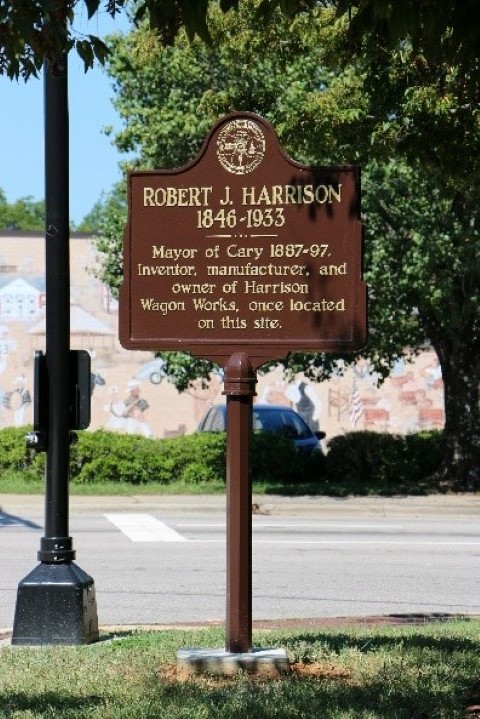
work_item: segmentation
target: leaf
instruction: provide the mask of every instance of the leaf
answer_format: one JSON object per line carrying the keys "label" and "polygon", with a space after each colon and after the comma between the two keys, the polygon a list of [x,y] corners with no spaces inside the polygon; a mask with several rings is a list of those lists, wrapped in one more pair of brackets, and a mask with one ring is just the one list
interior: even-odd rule
{"label": "leaf", "polygon": [[147,5],[146,4],[142,4],[137,7],[135,13],[134,11],[133,20],[134,24],[138,26],[146,14],[148,9]]}
{"label": "leaf", "polygon": [[239,0],[220,0],[220,7],[223,12],[227,12],[231,9],[237,9],[238,7]]}
{"label": "leaf", "polygon": [[104,65],[106,60],[110,53],[108,46],[99,38],[93,35],[89,35],[88,37],[90,41],[94,55],[99,62]]}
{"label": "leaf", "polygon": [[87,72],[89,68],[93,68],[94,58],[94,52],[92,46],[90,42],[86,40],[77,41],[75,45],[78,54],[84,63],[84,71]]}
{"label": "leaf", "polygon": [[256,18],[265,22],[269,21],[273,15],[276,9],[277,5],[277,0],[261,0],[256,11]]}
{"label": "leaf", "polygon": [[84,0],[85,4],[87,7],[88,18],[89,20],[94,16],[97,11],[100,4],[100,0]]}
{"label": "leaf", "polygon": [[205,42],[211,46],[212,39],[207,25],[206,18],[208,6],[208,0],[181,0],[182,9],[187,35],[191,41],[196,34]]}

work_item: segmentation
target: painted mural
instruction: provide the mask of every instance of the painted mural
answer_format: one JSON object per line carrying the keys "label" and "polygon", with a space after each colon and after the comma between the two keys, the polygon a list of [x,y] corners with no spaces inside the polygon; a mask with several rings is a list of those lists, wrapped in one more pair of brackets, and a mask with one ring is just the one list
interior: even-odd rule
{"label": "painted mural", "polygon": [[[208,390],[199,386],[179,394],[163,375],[161,362],[150,353],[124,350],[118,342],[117,304],[106,287],[96,278],[93,271],[97,263],[95,248],[89,237],[78,234],[71,238],[71,348],[89,350],[92,363],[92,429],[102,428],[152,437],[170,437],[193,432],[204,413],[212,404],[224,401],[221,371],[213,377]],[[280,366],[258,378],[256,401],[289,405],[297,410],[314,430],[323,429],[329,437],[351,431],[364,429],[404,434],[430,428],[441,429],[444,424],[443,382],[437,357],[433,351],[425,350],[412,364],[400,360],[389,377],[379,388],[376,374],[366,361],[359,360],[354,368],[342,371],[325,383],[313,384],[300,375],[292,382],[287,382]],[[33,350],[45,350],[45,311],[44,242],[42,234],[7,231],[0,235],[0,426],[22,426],[32,421]]]}

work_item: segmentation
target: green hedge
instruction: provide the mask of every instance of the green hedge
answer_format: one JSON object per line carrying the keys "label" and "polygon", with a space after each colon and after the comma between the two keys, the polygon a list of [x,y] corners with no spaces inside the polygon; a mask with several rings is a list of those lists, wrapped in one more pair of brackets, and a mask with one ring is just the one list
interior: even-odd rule
{"label": "green hedge", "polygon": [[[364,432],[355,432],[332,438],[328,443],[329,452],[326,458],[319,453],[309,457],[300,455],[290,440],[279,436],[259,434],[252,437],[250,465],[253,480],[269,485],[292,484],[310,485],[306,491],[340,495],[354,493],[358,494],[432,491],[425,483],[425,478],[434,472],[440,462],[442,449],[442,434],[436,431],[404,436]],[[152,439],[100,430],[79,432],[78,444],[72,445],[70,459],[70,480],[75,483],[120,482],[135,484],[180,482],[186,484],[225,482],[226,466],[226,435],[221,433],[201,433],[170,439]],[[43,479],[46,455],[25,450],[25,437],[28,427],[0,429],[0,471],[21,470],[26,479]]]}
{"label": "green hedge", "polygon": [[328,443],[329,452],[325,479],[330,485],[345,486],[345,492],[391,494],[395,492],[422,493],[436,488],[428,485],[428,477],[433,474],[438,467],[442,457],[442,433],[437,431],[423,432],[404,436],[363,431],[334,437]]}
{"label": "green hedge", "polygon": [[[127,482],[133,484],[144,484],[150,482],[165,484],[176,482],[190,484],[212,482],[226,482],[226,435],[221,433],[201,433],[169,439],[151,439],[136,435],[128,435],[99,430],[92,432],[78,432],[78,443],[71,447],[70,460],[70,481],[76,483],[103,482]],[[253,480],[265,482],[314,481],[317,476],[320,462],[301,457],[290,440],[277,436],[256,435],[252,437],[250,463]],[[37,454],[25,450],[25,435],[29,428],[9,428],[0,430],[0,470],[22,470],[29,478],[40,479],[44,476],[45,454]]]}

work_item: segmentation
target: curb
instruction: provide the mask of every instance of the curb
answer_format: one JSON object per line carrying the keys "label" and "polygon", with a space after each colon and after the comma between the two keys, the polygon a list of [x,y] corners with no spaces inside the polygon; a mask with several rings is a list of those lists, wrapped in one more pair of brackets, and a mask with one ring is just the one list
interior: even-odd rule
{"label": "curb", "polygon": [[[356,616],[294,618],[263,620],[254,620],[251,627],[256,631],[269,631],[315,629],[331,629],[337,627],[382,625],[389,626],[421,626],[434,623],[442,623],[451,620],[480,620],[480,614],[460,614],[426,613]],[[160,624],[145,624],[105,625],[99,627],[100,632],[111,635],[123,632],[148,631],[191,631],[222,627],[226,622],[220,621]],[[0,628],[0,646],[11,642],[12,628]]]}
{"label": "curb", "polygon": [[[478,518],[480,514],[480,495],[469,493],[440,495],[383,497],[377,496],[336,498],[325,496],[310,496],[288,497],[277,495],[253,495],[252,500],[253,514],[279,516],[285,515],[294,516],[345,517],[354,516],[399,517],[420,518],[425,517]],[[131,496],[71,496],[69,501],[71,511],[78,513],[93,511],[120,511],[153,512],[175,514],[204,513],[226,514],[226,495],[133,495]],[[13,513],[38,512],[42,513],[44,508],[44,495],[18,495],[0,494],[0,511],[4,510]]]}

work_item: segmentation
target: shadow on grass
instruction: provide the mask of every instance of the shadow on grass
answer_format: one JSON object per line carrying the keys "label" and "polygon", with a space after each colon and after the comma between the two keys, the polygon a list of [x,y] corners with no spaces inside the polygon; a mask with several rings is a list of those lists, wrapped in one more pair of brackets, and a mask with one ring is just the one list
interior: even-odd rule
{"label": "shadow on grass", "polygon": [[[324,719],[465,719],[468,706],[476,702],[479,696],[480,655],[478,642],[469,638],[425,635],[368,635],[356,637],[346,633],[332,634],[304,633],[281,644],[301,658],[302,653],[312,661],[320,662],[328,669],[336,666],[347,671],[308,676],[291,673],[282,678],[270,679],[246,677],[228,681],[194,678],[181,682],[162,681],[157,690],[157,702],[162,706],[163,716],[187,719],[206,716],[218,719],[289,719],[295,717]],[[181,705],[191,706],[191,713],[181,713]],[[315,658],[315,651],[321,654]]]}
{"label": "shadow on grass", "polygon": [[355,649],[360,652],[367,653],[383,650],[401,650],[406,651],[417,650],[428,650],[439,653],[439,655],[451,654],[455,652],[462,653],[469,653],[477,659],[480,671],[480,641],[462,637],[421,635],[416,628],[414,634],[377,635],[373,637],[367,635],[363,636],[355,636],[350,633],[320,633],[322,632],[296,634],[291,641],[287,640],[282,644],[293,651],[295,646],[320,645],[336,654],[346,649]]}
{"label": "shadow on grass", "polygon": [[[219,719],[287,719],[311,717],[315,719],[447,719],[464,719],[467,687],[458,685],[453,693],[437,685],[421,682],[414,684],[400,680],[392,684],[380,676],[376,680],[360,684],[338,679],[293,678],[267,682],[242,681],[226,686],[213,688],[203,687],[193,682],[174,685],[162,685],[158,688],[154,703],[162,707],[162,718],[189,719],[204,717]],[[160,715],[153,713],[140,715],[154,717]],[[190,708],[182,711],[181,706]]]}
{"label": "shadow on grass", "polygon": [[[105,653],[107,679],[95,675],[99,668],[95,665],[87,683],[85,674],[78,684],[73,673],[67,690],[42,692],[41,681],[33,684],[31,692],[6,691],[0,698],[0,717],[30,716],[39,719],[100,719],[253,719],[424,719],[467,719],[467,708],[480,701],[480,643],[471,630],[467,636],[407,628],[403,631],[376,631],[303,632],[292,636],[266,635],[290,651],[299,661],[317,663],[326,668],[325,672],[306,674],[293,671],[279,677],[269,677],[244,674],[233,678],[205,674],[191,677],[182,676],[174,669],[172,649],[186,637],[181,631],[158,643],[159,635],[126,630],[108,635],[120,639],[120,645],[127,653]],[[138,662],[141,648],[148,649],[151,642],[153,647],[153,661]],[[198,643],[212,642],[212,630],[194,634]],[[91,656],[92,646],[82,654]],[[219,632],[214,643],[222,638]],[[256,641],[264,639],[258,634]]]}
{"label": "shadow on grass", "polygon": [[7,693],[1,697],[1,717],[18,717],[22,716],[35,717],[56,717],[64,719],[85,717],[90,716],[92,712],[105,704],[105,699],[100,696],[93,695],[81,697],[71,695],[67,697],[61,693],[54,692],[25,694],[26,693]]}

